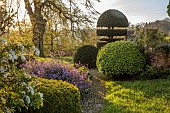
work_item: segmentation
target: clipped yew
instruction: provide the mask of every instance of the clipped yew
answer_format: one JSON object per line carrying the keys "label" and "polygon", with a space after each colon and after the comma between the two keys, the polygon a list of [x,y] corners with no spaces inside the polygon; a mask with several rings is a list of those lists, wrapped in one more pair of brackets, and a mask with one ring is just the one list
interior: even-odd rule
{"label": "clipped yew", "polygon": [[96,67],[96,58],[98,53],[98,49],[95,47],[91,45],[85,45],[81,47],[77,49],[77,50],[73,58],[75,65],[76,63],[79,64],[80,63],[81,64],[90,67],[88,68],[92,68]]}
{"label": "clipped yew", "polygon": [[100,73],[101,73],[110,78],[114,78],[116,79],[118,78],[127,79],[128,77],[132,77],[137,74],[144,68],[145,64],[145,59],[142,53],[140,53],[139,46],[136,44],[132,42],[128,41],[115,41],[117,42],[105,44],[104,48],[103,46],[98,53],[97,58],[97,62],[96,60],[97,67]]}

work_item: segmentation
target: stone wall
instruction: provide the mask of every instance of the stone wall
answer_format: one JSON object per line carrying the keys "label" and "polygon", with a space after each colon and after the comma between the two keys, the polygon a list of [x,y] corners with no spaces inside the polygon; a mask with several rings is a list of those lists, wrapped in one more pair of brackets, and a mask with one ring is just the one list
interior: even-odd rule
{"label": "stone wall", "polygon": [[170,66],[170,52],[166,53],[166,55],[163,49],[160,49],[160,50],[152,52],[149,53],[149,63],[153,66],[159,68],[166,68]]}

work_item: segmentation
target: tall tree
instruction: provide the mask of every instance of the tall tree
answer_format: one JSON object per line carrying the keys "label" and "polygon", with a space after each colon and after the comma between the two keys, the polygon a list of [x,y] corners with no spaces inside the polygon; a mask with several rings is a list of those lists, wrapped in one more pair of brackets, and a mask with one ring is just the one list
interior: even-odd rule
{"label": "tall tree", "polygon": [[[59,18],[63,21],[62,22],[68,23],[68,24],[73,22],[75,23],[77,27],[84,25],[82,24],[87,24],[87,22],[91,23],[95,16],[91,16],[93,13],[93,15],[97,14],[97,11],[94,9],[92,0],[24,0],[25,4],[25,7],[29,15],[32,26],[33,34],[33,41],[40,51],[40,56],[44,56],[43,47],[43,37],[49,17],[49,14],[54,13],[58,16],[56,17]],[[82,11],[85,10],[89,12],[84,13],[86,12]],[[99,3],[99,0],[95,0],[93,1],[98,1]],[[81,4],[83,4],[82,6],[78,6]],[[84,8],[82,7],[83,5],[84,7]]]}
{"label": "tall tree", "polygon": [[170,16],[170,0],[169,3],[167,7],[168,10],[167,11],[169,18]]}

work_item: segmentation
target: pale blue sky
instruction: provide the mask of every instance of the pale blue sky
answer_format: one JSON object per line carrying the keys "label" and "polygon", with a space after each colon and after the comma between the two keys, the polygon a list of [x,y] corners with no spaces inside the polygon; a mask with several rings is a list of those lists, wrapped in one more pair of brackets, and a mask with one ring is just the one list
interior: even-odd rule
{"label": "pale blue sky", "polygon": [[152,22],[152,21],[164,19],[166,17],[168,17],[167,12],[167,6],[169,1],[167,0],[101,0],[101,2],[99,3],[95,3],[95,8],[101,13],[109,9],[116,9],[124,13],[127,17],[130,23],[134,24],[142,22]]}

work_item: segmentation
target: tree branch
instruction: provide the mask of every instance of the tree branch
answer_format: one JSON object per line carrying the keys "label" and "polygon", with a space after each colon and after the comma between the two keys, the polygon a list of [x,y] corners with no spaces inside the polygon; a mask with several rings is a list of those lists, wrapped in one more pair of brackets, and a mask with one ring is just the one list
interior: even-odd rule
{"label": "tree branch", "polygon": [[25,4],[25,7],[28,13],[32,24],[34,24],[35,15],[33,11],[29,0],[24,0]]}

